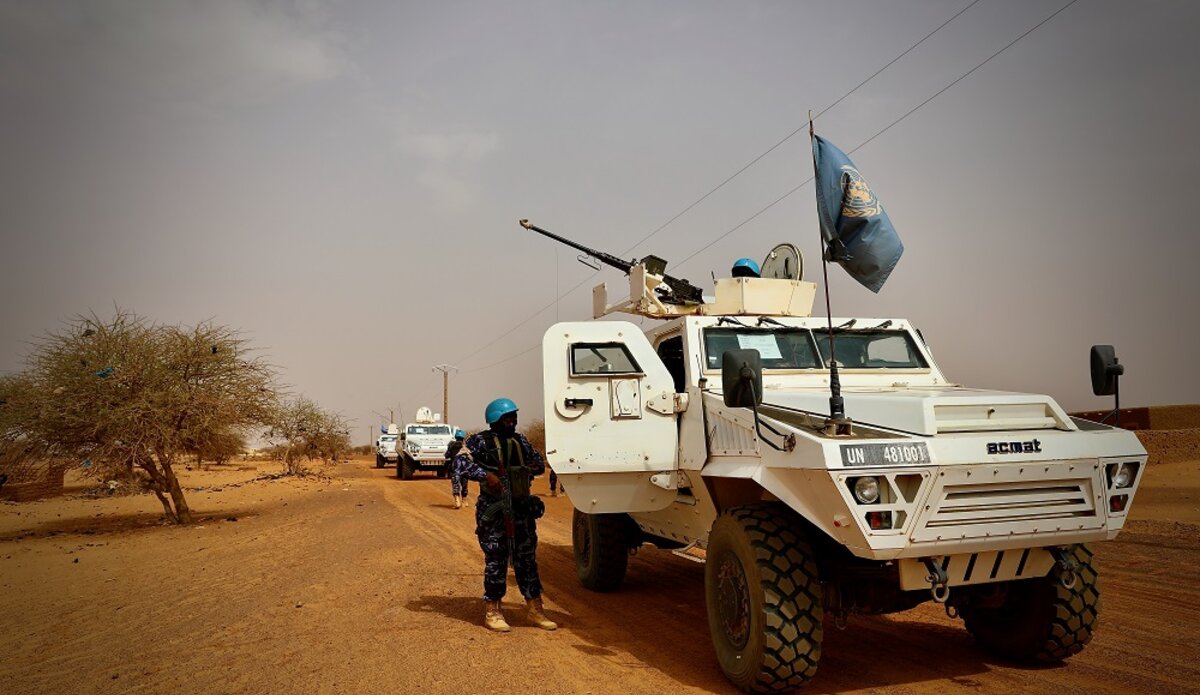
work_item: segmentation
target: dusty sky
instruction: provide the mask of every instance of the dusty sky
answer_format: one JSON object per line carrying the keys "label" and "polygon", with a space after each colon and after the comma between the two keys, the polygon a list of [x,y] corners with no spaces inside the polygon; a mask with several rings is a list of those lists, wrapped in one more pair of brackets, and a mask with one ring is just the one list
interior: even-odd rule
{"label": "dusty sky", "polygon": [[[30,338],[79,313],[121,306],[158,321],[192,323],[209,318],[242,329],[281,369],[285,383],[353,419],[358,442],[389,408],[441,407],[441,379],[431,366],[452,363],[451,420],[477,426],[485,403],[499,394],[516,398],[526,419],[541,413],[540,336],[554,321],[589,319],[591,285],[624,282],[615,270],[594,275],[568,251],[517,227],[519,217],[622,256],[655,253],[672,261],[671,271],[706,287],[743,254],[760,259],[778,241],[798,244],[817,275],[818,240],[811,183],[694,257],[699,250],[810,177],[808,137],[800,133],[635,249],[633,245],[848,91],[971,2],[326,2],[142,1],[18,2],[0,1],[0,372],[20,369]],[[1049,393],[1071,410],[1106,406],[1089,392],[1088,346],[1112,342],[1126,368],[1123,405],[1200,402],[1197,362],[1200,242],[1193,208],[1200,114],[1200,5],[1191,1],[1080,0],[852,155],[897,227],[907,252],[879,296],[831,268],[834,314],[908,318],[922,328],[947,376],[967,385]],[[849,152],[1060,8],[1067,2],[982,0],[817,120],[819,132]],[[580,282],[585,284],[495,344],[480,349]]]}

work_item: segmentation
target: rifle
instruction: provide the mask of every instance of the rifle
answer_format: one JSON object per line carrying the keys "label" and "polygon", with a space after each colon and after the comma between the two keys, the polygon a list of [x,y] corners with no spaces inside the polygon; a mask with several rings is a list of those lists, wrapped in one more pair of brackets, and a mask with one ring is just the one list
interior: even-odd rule
{"label": "rifle", "polygon": [[684,279],[679,279],[665,274],[667,261],[657,256],[649,255],[639,260],[626,261],[615,256],[580,244],[531,224],[528,219],[523,219],[518,222],[523,227],[564,244],[585,254],[578,259],[590,267],[600,269],[584,260],[589,257],[599,262],[620,270],[627,275],[637,265],[643,265],[649,274],[660,277],[665,288],[659,286],[656,290],[662,300],[669,303],[683,305],[695,305],[703,303],[702,290]]}
{"label": "rifle", "polygon": [[484,509],[482,515],[483,519],[490,522],[498,512],[503,515],[504,523],[504,532],[507,542],[509,558],[511,562],[516,563],[515,550],[515,527],[513,503],[510,478],[502,456],[498,454],[497,458],[498,462],[497,476],[501,479],[502,490],[501,499]]}

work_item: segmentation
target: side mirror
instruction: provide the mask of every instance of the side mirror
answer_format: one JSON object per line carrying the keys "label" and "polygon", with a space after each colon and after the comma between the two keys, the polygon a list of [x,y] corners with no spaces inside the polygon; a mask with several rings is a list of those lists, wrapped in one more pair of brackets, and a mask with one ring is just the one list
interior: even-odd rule
{"label": "side mirror", "polygon": [[1090,354],[1091,378],[1093,391],[1096,396],[1114,395],[1117,391],[1117,378],[1124,373],[1124,366],[1119,364],[1112,345],[1093,345]]}
{"label": "side mirror", "polygon": [[722,356],[722,383],[724,404],[729,407],[737,407],[756,408],[762,401],[763,382],[761,357],[758,350],[753,349],[727,350]]}

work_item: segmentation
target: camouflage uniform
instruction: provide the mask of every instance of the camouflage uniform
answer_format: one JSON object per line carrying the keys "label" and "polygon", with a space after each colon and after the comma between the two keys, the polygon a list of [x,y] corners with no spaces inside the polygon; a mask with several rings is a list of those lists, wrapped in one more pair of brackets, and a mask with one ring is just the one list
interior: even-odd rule
{"label": "camouflage uniform", "polygon": [[[485,430],[468,438],[464,448],[471,454],[460,453],[454,460],[455,473],[480,482],[480,490],[476,506],[477,537],[484,556],[484,601],[499,601],[505,595],[509,552],[504,514],[496,514],[490,520],[484,517],[484,511],[502,499],[489,491],[484,481],[488,472],[496,473],[497,455],[493,433]],[[514,534],[513,567],[521,594],[527,599],[538,599],[542,593],[536,558],[537,535],[535,519],[528,518],[518,510],[513,519]],[[529,469],[531,477],[541,474],[545,468],[542,458],[523,435],[517,433],[513,437],[520,448],[524,464]],[[502,437],[499,442],[504,445],[505,441]]]}
{"label": "camouflage uniform", "polygon": [[467,496],[467,488],[468,478],[459,471],[459,467],[455,461],[458,454],[463,453],[463,442],[456,439],[449,444],[445,457],[448,463],[448,473],[451,480],[452,490],[453,496],[462,498],[465,503]]}

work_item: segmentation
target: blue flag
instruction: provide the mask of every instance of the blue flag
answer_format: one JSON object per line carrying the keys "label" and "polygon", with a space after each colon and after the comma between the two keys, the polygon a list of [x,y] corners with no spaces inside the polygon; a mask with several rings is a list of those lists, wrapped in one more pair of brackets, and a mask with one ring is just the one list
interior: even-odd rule
{"label": "blue flag", "polygon": [[855,279],[873,292],[879,292],[903,253],[903,246],[889,218],[862,176],[847,155],[831,143],[814,134],[812,138],[817,206],[821,232],[827,248],[827,260],[838,262]]}

